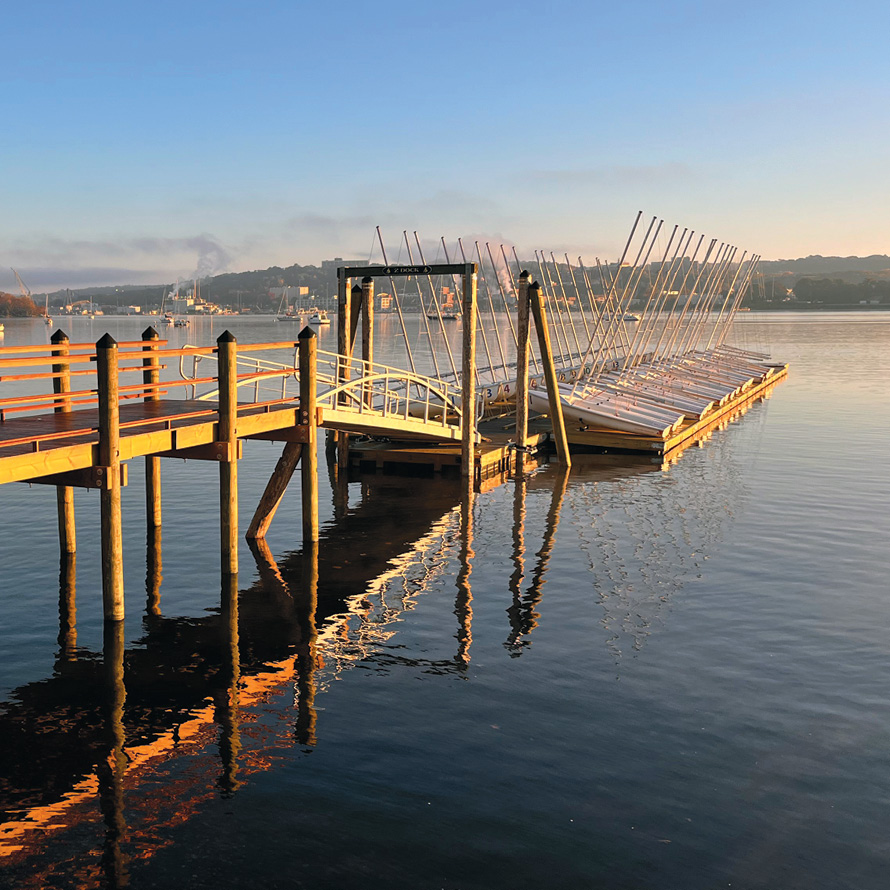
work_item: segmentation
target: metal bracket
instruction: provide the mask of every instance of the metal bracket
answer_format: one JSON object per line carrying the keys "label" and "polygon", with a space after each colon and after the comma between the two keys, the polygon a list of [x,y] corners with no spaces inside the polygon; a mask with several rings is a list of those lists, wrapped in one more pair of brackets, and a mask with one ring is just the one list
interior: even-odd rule
{"label": "metal bracket", "polygon": [[[28,481],[38,484],[46,484],[50,485],[91,489],[110,489],[110,467],[93,466],[78,470],[73,470],[33,479]],[[120,487],[126,487],[128,483],[128,471],[126,463],[121,463],[119,467],[120,473]]]}

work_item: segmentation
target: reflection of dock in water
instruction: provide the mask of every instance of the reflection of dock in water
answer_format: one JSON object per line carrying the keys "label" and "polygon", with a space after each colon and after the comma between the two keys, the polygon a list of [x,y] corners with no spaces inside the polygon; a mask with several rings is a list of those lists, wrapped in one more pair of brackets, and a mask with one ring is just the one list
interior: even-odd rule
{"label": "reflection of dock in water", "polygon": [[[0,709],[0,866],[22,864],[57,831],[94,822],[97,794],[106,817],[106,852],[118,847],[121,788],[140,788],[127,802],[129,844],[159,819],[181,820],[217,793],[233,793],[245,775],[267,767],[270,751],[258,752],[240,742],[240,727],[271,707],[270,699],[290,685],[295,688],[295,713],[282,708],[277,725],[290,728],[284,738],[275,736],[270,747],[315,744],[314,696],[329,680],[395,633],[389,625],[412,607],[413,599],[456,552],[459,538],[458,481],[426,481],[421,497],[410,497],[412,480],[382,478],[365,481],[362,501],[321,532],[321,541],[308,552],[290,553],[277,564],[263,543],[254,548],[261,580],[239,594],[224,583],[218,612],[198,618],[165,617],[161,613],[159,550],[150,547],[144,635],[130,651],[106,641],[105,655],[75,649],[73,561],[64,567],[60,592],[60,648],[53,677],[18,689]],[[182,763],[215,745],[220,759],[203,757],[201,769],[181,776]],[[434,665],[436,670],[460,670],[459,658]],[[394,498],[411,508],[393,511]]]}
{"label": "reflection of dock in water", "polygon": [[[123,639],[106,639],[104,656],[76,649],[74,562],[65,564],[61,577],[59,654],[53,678],[20,688],[0,711],[0,865],[15,868],[18,887],[41,887],[47,875],[35,864],[47,844],[86,832],[103,852],[101,862],[84,855],[74,869],[103,869],[114,886],[126,881],[128,854],[145,856],[169,843],[163,827],[186,821],[217,797],[234,794],[250,775],[266,770],[296,746],[308,751],[323,739],[315,700],[335,678],[355,664],[407,665],[434,673],[461,673],[470,661],[472,641],[473,498],[459,504],[460,482],[381,476],[363,478],[361,502],[350,509],[343,488],[335,486],[335,519],[322,531],[320,544],[275,558],[262,540],[252,544],[260,579],[244,591],[223,581],[219,611],[194,619],[163,616],[160,540],[150,539],[143,637],[126,653]],[[711,449],[710,459],[680,483],[656,457],[608,455],[577,458],[570,476],[561,466],[514,479],[512,559],[504,647],[517,656],[532,642],[558,530],[574,525],[591,563],[593,600],[583,598],[580,608],[598,602],[611,651],[620,658],[622,635],[638,649],[674,593],[696,571],[696,559],[720,542],[733,507],[719,492],[737,491],[740,472],[730,449]],[[456,588],[453,657],[434,660],[413,658],[388,643],[425,591],[450,583]],[[550,493],[545,515],[529,520],[528,493]],[[645,497],[625,498],[627,486],[648,485]],[[691,554],[691,540],[699,541],[699,554]],[[97,799],[105,820],[97,824]]]}

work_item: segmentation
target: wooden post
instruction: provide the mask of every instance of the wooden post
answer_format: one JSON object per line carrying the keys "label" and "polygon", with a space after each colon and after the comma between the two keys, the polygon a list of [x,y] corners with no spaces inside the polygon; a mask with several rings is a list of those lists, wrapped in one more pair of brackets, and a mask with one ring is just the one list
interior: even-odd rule
{"label": "wooden post", "polygon": [[308,325],[299,333],[300,423],[308,425],[308,441],[304,444],[301,462],[302,523],[304,548],[306,543],[319,540],[318,468],[317,447],[317,411],[316,400],[317,396],[316,367],[317,339],[315,332]]}
{"label": "wooden post", "polygon": [[122,538],[119,411],[118,396],[118,344],[107,332],[96,344],[98,401],[99,465],[104,471],[104,482],[100,495],[103,603],[105,621],[118,621],[124,619],[124,600]]}
{"label": "wooden post", "polygon": [[161,617],[160,598],[160,591],[163,575],[161,526],[151,526],[147,529],[146,566],[146,614],[153,617]]}
{"label": "wooden post", "polygon": [[463,298],[462,313],[463,317],[462,340],[462,390],[461,405],[462,429],[461,474],[465,479],[469,479],[471,489],[475,478],[475,450],[476,422],[475,417],[476,325],[477,268],[475,263],[466,263],[463,275]]}
{"label": "wooden post", "polygon": [[[161,459],[155,455],[145,455],[145,466],[146,516],[147,520],[146,549],[147,562],[146,579],[146,614],[156,618],[161,615],[160,602],[160,590],[163,574],[162,554],[161,507]],[[143,350],[149,354],[143,359],[143,385],[156,384],[160,382],[160,361],[156,353],[159,347],[160,334],[150,325],[142,334]],[[160,393],[155,389],[146,391],[144,402],[160,401]]]}
{"label": "wooden post", "polygon": [[221,567],[223,574],[236,574],[238,570],[238,500],[237,477],[237,341],[227,329],[217,340],[218,357],[219,415],[217,440],[229,444],[226,459],[220,462],[220,518],[221,540]]}
{"label": "wooden post", "polygon": [[[153,455],[146,455],[145,461],[146,506],[147,522],[149,529],[161,526],[161,459]],[[145,343],[142,350],[149,354],[143,360],[143,365],[146,369],[143,373],[143,384],[148,385],[160,383],[159,359],[157,355],[159,336],[158,332],[151,325],[142,334],[142,339]],[[146,391],[144,402],[160,401],[160,394],[154,389]]]}
{"label": "wooden post", "polygon": [[557,378],[554,365],[549,332],[539,283],[535,282],[529,288],[529,299],[531,311],[535,321],[540,353],[543,365],[548,395],[553,435],[559,460],[567,467],[571,467],[571,457],[568,445]]}
{"label": "wooden post", "polygon": [[[76,530],[74,508],[74,495],[73,488],[69,486],[56,486],[57,508],[60,550],[64,556],[76,553]],[[52,372],[61,376],[53,377],[53,388],[55,393],[64,395],[71,392],[70,375],[70,365],[66,362],[52,365]],[[69,356],[69,336],[59,329],[51,337],[53,356]],[[67,398],[62,398],[54,406],[54,413],[69,413],[71,409],[70,403]]]}
{"label": "wooden post", "polygon": [[362,301],[363,287],[356,285],[352,287],[351,296],[351,310],[349,340],[349,353],[351,357],[354,354],[358,324],[362,314]]}
{"label": "wooden post", "polygon": [[[338,330],[337,351],[340,358],[338,368],[338,379],[342,385],[349,379],[349,358],[352,352],[352,342],[351,338],[352,324],[352,292],[349,285],[349,279],[345,277],[342,269],[338,269]],[[348,433],[339,430],[336,434],[338,462],[338,467],[345,471],[348,466]],[[342,404],[346,402],[345,396],[341,394],[338,398],[338,403]]]}
{"label": "wooden post", "polygon": [[59,609],[60,627],[58,639],[60,650],[60,660],[75,661],[77,657],[76,652],[77,637],[76,616],[76,557],[73,553],[63,555],[60,561],[60,592]]}
{"label": "wooden post", "polygon": [[528,424],[529,354],[529,335],[530,331],[529,304],[529,292],[530,274],[524,270],[519,277],[518,294],[516,381],[515,386],[516,414],[516,449],[517,471],[521,471],[524,466]]}
{"label": "wooden post", "polygon": [[[369,371],[374,359],[373,340],[374,312],[374,279],[370,275],[362,279],[361,300],[362,335],[361,356],[362,360],[367,363],[366,372]],[[370,407],[373,399],[373,392],[372,387],[369,383],[365,392],[365,404]]]}

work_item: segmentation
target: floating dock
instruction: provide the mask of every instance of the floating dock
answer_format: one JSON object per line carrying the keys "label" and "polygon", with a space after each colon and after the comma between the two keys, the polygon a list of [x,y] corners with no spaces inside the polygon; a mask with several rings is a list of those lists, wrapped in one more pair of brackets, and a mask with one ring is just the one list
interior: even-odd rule
{"label": "floating dock", "polygon": [[[776,385],[787,377],[788,365],[781,365],[768,379],[750,387],[738,396],[698,420],[689,421],[669,438],[649,437],[611,430],[578,428],[566,422],[566,435],[572,449],[604,453],[649,454],[668,464],[676,460],[685,449],[703,441],[716,429],[724,426],[741,416],[754,404],[767,398]],[[461,450],[459,445],[440,444],[428,445],[412,442],[367,439],[350,441],[349,467],[358,472],[389,472],[421,475],[458,471],[461,465]],[[481,422],[478,428],[484,440],[475,450],[475,481],[477,489],[490,487],[492,480],[502,480],[518,470],[514,421],[507,416]],[[535,462],[553,451],[550,418],[544,414],[530,416],[526,441],[525,462]]]}

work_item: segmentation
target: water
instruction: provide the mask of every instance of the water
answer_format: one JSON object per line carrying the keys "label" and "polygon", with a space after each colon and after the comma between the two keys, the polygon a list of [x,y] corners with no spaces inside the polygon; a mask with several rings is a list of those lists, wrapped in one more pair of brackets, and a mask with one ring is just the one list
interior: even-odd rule
{"label": "water", "polygon": [[[476,497],[470,538],[464,535],[454,482],[376,476],[353,482],[339,498],[322,478],[322,537],[316,566],[300,545],[299,492],[290,490],[273,523],[265,555],[242,548],[237,620],[219,580],[216,467],[164,462],[163,568],[158,615],[146,609],[146,543],[138,465],[124,494],[126,651],[123,681],[103,669],[97,494],[77,493],[76,639],[59,639],[59,574],[53,490],[36,486],[0,487],[0,819],[0,882],[12,887],[129,887],[661,888],[883,888],[886,884],[890,661],[887,657],[890,478],[883,459],[890,430],[890,322],[879,315],[750,314],[738,324],[740,341],[792,362],[791,376],[767,400],[668,468],[636,458],[580,458],[566,480],[555,465]],[[280,447],[248,442],[240,475],[241,525],[245,528]],[[71,339],[134,338],[145,322],[96,319]],[[240,341],[281,339],[283,327],[254,319],[225,319]],[[170,337],[205,343],[223,328],[210,320]],[[6,342],[44,335],[28,322],[6,325]]]}

